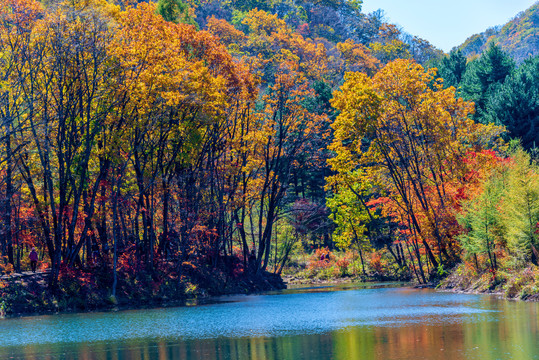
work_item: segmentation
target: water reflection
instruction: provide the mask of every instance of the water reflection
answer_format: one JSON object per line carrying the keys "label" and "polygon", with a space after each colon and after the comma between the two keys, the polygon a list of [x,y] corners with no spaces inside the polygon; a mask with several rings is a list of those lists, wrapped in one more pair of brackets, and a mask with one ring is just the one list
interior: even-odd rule
{"label": "water reflection", "polygon": [[[94,314],[14,319],[0,322],[0,358],[53,359],[239,359],[267,360],[294,359],[388,359],[527,359],[539,359],[539,304],[503,301],[492,297],[437,293],[432,291],[401,288],[318,292],[304,291],[275,295],[229,298],[223,303],[193,308],[165,309],[134,311],[115,314]],[[48,338],[42,337],[43,327],[53,326]],[[123,333],[131,326],[141,327]]]}

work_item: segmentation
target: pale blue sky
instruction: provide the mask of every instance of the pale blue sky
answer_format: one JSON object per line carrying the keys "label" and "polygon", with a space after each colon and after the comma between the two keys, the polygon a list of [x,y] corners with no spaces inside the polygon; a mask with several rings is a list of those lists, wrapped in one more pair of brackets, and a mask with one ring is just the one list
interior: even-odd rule
{"label": "pale blue sky", "polygon": [[378,9],[384,10],[386,18],[389,22],[400,25],[404,31],[427,40],[437,47],[447,52],[453,47],[460,44],[471,35],[481,32],[492,26],[504,24],[520,12],[534,4],[538,0],[363,0],[363,13],[368,13]]}

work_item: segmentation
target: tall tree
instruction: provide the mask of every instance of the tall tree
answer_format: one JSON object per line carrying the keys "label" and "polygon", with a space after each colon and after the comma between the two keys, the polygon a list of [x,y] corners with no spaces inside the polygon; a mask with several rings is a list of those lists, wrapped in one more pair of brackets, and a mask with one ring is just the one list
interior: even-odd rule
{"label": "tall tree", "polygon": [[487,255],[488,265],[494,272],[498,268],[496,252],[504,243],[501,219],[499,209],[501,199],[504,194],[504,181],[503,174],[499,169],[490,169],[489,175],[483,179],[481,189],[479,194],[472,197],[463,203],[462,215],[458,217],[459,224],[463,226],[465,232],[457,238],[466,252],[466,256],[473,256],[477,267],[479,267],[479,263],[477,260],[477,255]]}
{"label": "tall tree", "polygon": [[466,100],[475,102],[475,112],[474,119],[483,123],[489,121],[486,116],[488,100],[504,82],[507,76],[511,74],[515,67],[514,61],[496,45],[492,44],[488,49],[480,58],[473,61],[469,64],[462,80],[462,94]]}
{"label": "tall tree", "polygon": [[32,34],[37,21],[42,14],[42,9],[39,3],[32,1],[7,0],[0,2],[0,51],[0,126],[2,130],[1,145],[0,169],[1,179],[0,186],[1,190],[0,209],[0,249],[2,254],[7,257],[7,261],[14,266],[13,233],[12,225],[13,221],[13,203],[15,192],[16,157],[20,154],[21,142],[14,137],[20,132],[24,121],[25,105],[22,100],[23,96],[22,78],[18,70],[24,63],[29,50]]}
{"label": "tall tree", "polygon": [[505,82],[492,93],[488,100],[485,118],[490,122],[506,126],[510,136],[521,139],[522,146],[528,150],[532,149],[539,145],[539,133],[537,130],[539,126],[539,56],[527,60],[522,64],[510,75],[506,78]]}
{"label": "tall tree", "polygon": [[440,60],[437,65],[438,69],[438,73],[444,80],[444,86],[447,87],[452,86],[459,89],[464,74],[466,70],[467,60],[460,50],[452,50],[449,55],[444,57]]}
{"label": "tall tree", "polygon": [[537,231],[539,220],[539,173],[536,164],[530,163],[530,155],[520,149],[512,155],[512,162],[507,168],[507,182],[505,185],[506,190],[500,208],[504,209],[502,219],[506,233],[508,247],[516,266],[524,266],[530,261],[537,265],[539,264],[539,239]]}

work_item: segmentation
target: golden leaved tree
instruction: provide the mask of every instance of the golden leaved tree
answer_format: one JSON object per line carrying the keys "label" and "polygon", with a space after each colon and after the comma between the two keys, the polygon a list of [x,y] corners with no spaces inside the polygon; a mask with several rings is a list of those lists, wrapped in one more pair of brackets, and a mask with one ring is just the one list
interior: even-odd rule
{"label": "golden leaved tree", "polygon": [[372,78],[360,73],[348,73],[341,89],[334,94],[333,105],[341,112],[333,124],[335,138],[331,146],[336,155],[330,162],[333,168],[344,181],[350,172],[358,168],[365,168],[363,179],[358,181],[372,182],[379,187],[378,193],[387,200],[380,202],[382,213],[395,219],[406,226],[405,236],[413,246],[422,280],[425,281],[420,254],[424,252],[433,268],[455,261],[459,251],[457,244],[453,240],[458,190],[466,169],[462,160],[468,151],[473,151],[492,144],[493,139],[501,132],[501,128],[476,124],[468,117],[473,111],[473,105],[455,97],[455,88],[443,89],[442,85],[435,77],[435,69],[428,70],[408,60],[397,60],[387,65]]}

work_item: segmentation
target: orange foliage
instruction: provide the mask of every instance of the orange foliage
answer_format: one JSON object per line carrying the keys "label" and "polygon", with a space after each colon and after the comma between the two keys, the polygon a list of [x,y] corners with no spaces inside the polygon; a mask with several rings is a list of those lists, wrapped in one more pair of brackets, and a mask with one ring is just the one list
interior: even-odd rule
{"label": "orange foliage", "polygon": [[208,31],[212,34],[218,37],[224,45],[229,46],[233,44],[241,43],[246,39],[246,35],[225,20],[221,19],[217,19],[213,16],[208,19],[207,26]]}
{"label": "orange foliage", "polygon": [[346,71],[360,71],[370,75],[377,71],[379,65],[379,61],[371,55],[370,50],[361,44],[355,43],[353,40],[349,39],[344,42],[336,45],[337,48],[341,53],[346,65]]}

